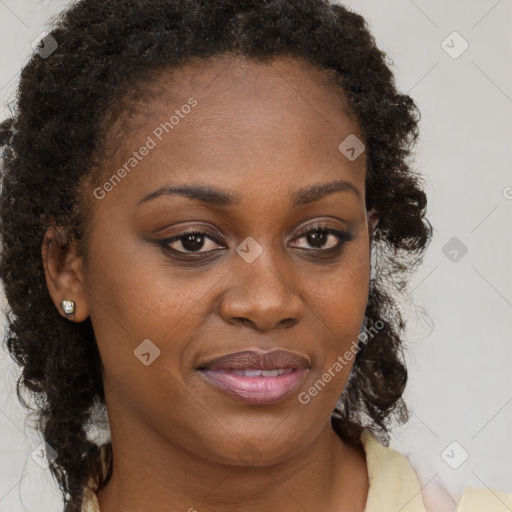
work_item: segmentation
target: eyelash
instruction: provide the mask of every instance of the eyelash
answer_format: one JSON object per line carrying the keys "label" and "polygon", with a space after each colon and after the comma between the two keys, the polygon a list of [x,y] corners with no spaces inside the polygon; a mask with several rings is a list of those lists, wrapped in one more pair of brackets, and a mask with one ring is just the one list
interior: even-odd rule
{"label": "eyelash", "polygon": [[[312,249],[298,248],[299,250],[318,253],[319,257],[334,253],[338,254],[346,243],[354,239],[354,235],[347,231],[320,225],[311,226],[293,239],[293,241],[301,239],[311,233],[323,232],[326,236],[330,234],[337,237],[339,241],[337,245],[328,249]],[[181,240],[188,236],[202,236],[222,245],[213,234],[195,228],[191,228],[178,235],[166,239],[158,240],[157,244],[163,248],[167,252],[173,255],[197,258],[195,255],[213,253],[217,250],[207,251],[178,251],[168,246],[173,242]]]}

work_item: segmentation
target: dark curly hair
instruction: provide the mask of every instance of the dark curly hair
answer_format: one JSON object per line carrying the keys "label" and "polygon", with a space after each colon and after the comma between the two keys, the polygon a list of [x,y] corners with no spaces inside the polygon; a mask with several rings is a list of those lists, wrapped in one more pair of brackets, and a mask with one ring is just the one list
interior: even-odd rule
{"label": "dark curly hair", "polygon": [[[404,423],[409,417],[402,396],[407,380],[402,341],[405,324],[396,300],[407,286],[408,274],[421,262],[432,237],[432,226],[425,217],[427,203],[420,176],[412,170],[409,157],[418,135],[419,111],[412,98],[398,92],[384,53],[378,49],[364,18],[347,8],[326,0],[84,0],[74,3],[57,18],[49,35],[57,43],[52,55],[34,54],[23,68],[11,117],[0,126],[2,146],[1,245],[0,273],[8,304],[5,344],[22,371],[16,387],[19,401],[36,412],[44,440],[59,453],[50,468],[62,491],[65,512],[80,511],[83,487],[94,476],[102,487],[111,475],[111,444],[105,446],[110,452],[110,468],[106,478],[100,479],[100,449],[86,438],[84,427],[95,399],[104,402],[101,363],[90,318],[80,323],[69,322],[58,313],[47,289],[41,255],[42,238],[50,225],[62,226],[69,237],[61,241],[63,246],[73,238],[87,252],[88,205],[80,192],[80,184],[90,179],[106,151],[104,136],[120,114],[135,103],[157,74],[192,59],[232,53],[263,61],[279,56],[292,56],[331,72],[335,83],[342,87],[363,136],[366,149],[366,207],[378,210],[380,221],[373,235],[370,289],[364,324],[374,334],[359,348],[348,383],[331,418],[333,428],[346,442],[357,442],[363,428],[368,428],[387,446],[392,420]],[[38,404],[33,407],[22,397],[25,391]],[[371,330],[379,320],[383,327]]]}

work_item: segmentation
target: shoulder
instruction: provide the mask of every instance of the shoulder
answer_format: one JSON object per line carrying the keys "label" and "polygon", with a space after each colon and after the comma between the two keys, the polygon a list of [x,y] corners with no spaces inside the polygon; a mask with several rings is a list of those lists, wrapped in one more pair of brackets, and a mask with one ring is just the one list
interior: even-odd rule
{"label": "shoulder", "polygon": [[508,512],[512,510],[512,494],[492,489],[468,486],[464,488],[462,496],[457,504],[446,490],[436,484],[431,483],[422,488],[422,498],[427,512]]}
{"label": "shoulder", "polygon": [[469,486],[463,487],[463,493],[457,501],[451,493],[444,487],[438,476],[438,472],[431,468],[429,469],[427,464],[416,456],[410,455],[408,459],[419,480],[422,490],[422,496],[427,512],[508,512],[512,511],[512,494],[487,487],[479,487]]}
{"label": "shoulder", "polygon": [[479,512],[483,511],[488,512],[506,512],[512,510],[512,494],[505,492],[484,487],[477,487],[468,486],[464,490],[457,509],[457,512]]}
{"label": "shoulder", "polygon": [[418,463],[418,459],[413,461],[398,451],[380,444],[370,431],[364,430],[361,435],[361,442],[364,448],[366,456],[370,488],[368,496],[367,512],[382,511],[382,502],[393,503],[402,508],[402,512],[411,511],[420,512],[512,512],[512,494],[487,488],[471,487],[466,487],[458,503],[442,485]]}

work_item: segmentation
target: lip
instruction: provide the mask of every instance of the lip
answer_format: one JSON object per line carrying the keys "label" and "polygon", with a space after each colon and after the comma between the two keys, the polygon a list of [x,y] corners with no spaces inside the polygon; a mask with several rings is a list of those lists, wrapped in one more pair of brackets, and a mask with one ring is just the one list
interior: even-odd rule
{"label": "lip", "polygon": [[267,370],[295,368],[307,368],[311,366],[311,361],[304,356],[290,351],[280,349],[267,352],[260,352],[249,350],[228,354],[206,362],[200,365],[198,369],[219,370],[235,370],[258,369]]}
{"label": "lip", "polygon": [[[229,354],[212,360],[202,365],[197,369],[206,379],[210,384],[243,402],[255,405],[264,405],[278,402],[291,395],[303,380],[311,364],[310,359],[296,353],[284,350],[275,350],[270,352],[264,352],[246,351]],[[279,371],[277,376],[252,375],[248,376],[244,374],[246,370]]]}
{"label": "lip", "polygon": [[284,374],[277,377],[270,377],[258,376],[250,377],[234,374],[233,372],[222,370],[210,370],[204,369],[199,371],[206,377],[207,381],[219,389],[244,402],[255,405],[263,405],[275,403],[284,399],[293,393],[303,379],[308,370],[302,367],[294,369],[289,373]]}

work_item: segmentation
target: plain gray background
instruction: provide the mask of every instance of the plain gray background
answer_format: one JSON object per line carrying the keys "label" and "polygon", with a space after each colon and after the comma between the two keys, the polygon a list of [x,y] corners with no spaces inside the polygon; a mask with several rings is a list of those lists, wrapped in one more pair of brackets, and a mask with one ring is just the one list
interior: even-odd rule
{"label": "plain gray background", "polygon": [[[510,34],[512,0],[477,0],[455,1],[397,0],[382,2],[366,0],[343,2],[366,17],[380,48],[387,54],[400,90],[413,96],[422,113],[421,138],[416,149],[415,169],[424,173],[429,201],[429,218],[436,232],[424,263],[413,278],[403,308],[409,320],[407,355],[410,377],[405,397],[412,412],[410,424],[394,432],[391,446],[406,454],[420,473],[421,481],[442,484],[458,501],[464,485],[487,486],[512,493],[512,277],[512,179],[511,168],[512,44]],[[3,351],[0,358],[0,512],[40,511],[51,512],[61,509],[60,496],[48,470],[40,467],[30,455],[42,440],[31,431],[30,425],[14,394],[17,368]],[[6,105],[14,96],[20,69],[31,53],[31,42],[47,29],[48,19],[67,5],[68,1],[0,0],[0,95],[3,119],[7,116]]]}

